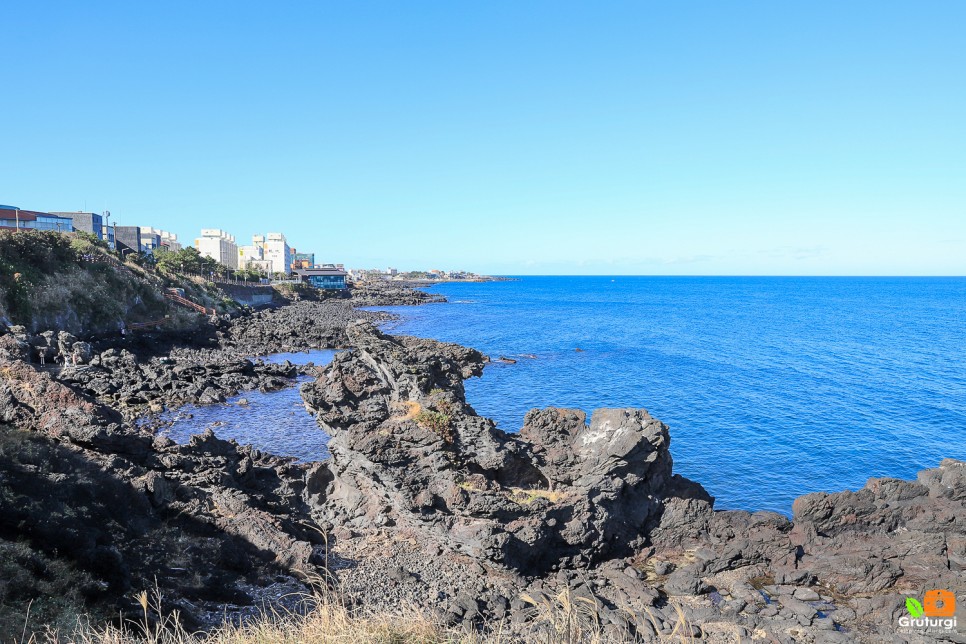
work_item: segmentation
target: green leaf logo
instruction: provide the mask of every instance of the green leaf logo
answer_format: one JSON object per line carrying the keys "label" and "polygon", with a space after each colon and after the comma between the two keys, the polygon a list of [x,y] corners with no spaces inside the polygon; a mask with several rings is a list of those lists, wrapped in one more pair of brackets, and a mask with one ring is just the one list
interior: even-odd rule
{"label": "green leaf logo", "polygon": [[922,604],[915,598],[910,597],[906,599],[906,607],[908,611],[913,618],[919,618],[924,614],[924,610]]}

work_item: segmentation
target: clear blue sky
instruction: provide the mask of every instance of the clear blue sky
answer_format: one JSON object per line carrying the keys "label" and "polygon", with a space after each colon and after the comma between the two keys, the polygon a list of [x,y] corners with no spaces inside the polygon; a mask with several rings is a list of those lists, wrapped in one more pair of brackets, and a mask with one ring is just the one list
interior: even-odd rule
{"label": "clear blue sky", "polygon": [[966,2],[519,2],[4,2],[0,8],[4,44],[0,62],[0,202],[37,210],[110,209],[118,223],[164,227],[191,241],[202,227],[222,227],[244,240],[255,232],[283,231],[295,247],[352,267],[455,268],[506,274],[966,274]]}

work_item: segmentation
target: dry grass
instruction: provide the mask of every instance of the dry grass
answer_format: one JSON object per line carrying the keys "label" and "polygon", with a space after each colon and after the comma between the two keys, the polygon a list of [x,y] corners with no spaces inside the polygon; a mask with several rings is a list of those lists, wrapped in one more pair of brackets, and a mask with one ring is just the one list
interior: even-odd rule
{"label": "dry grass", "polygon": [[566,498],[566,492],[555,490],[533,489],[527,489],[516,487],[509,487],[510,493],[509,498],[514,501],[523,505],[528,505],[534,502],[538,498],[547,500],[555,504]]}
{"label": "dry grass", "polygon": [[160,597],[150,598],[146,591],[135,596],[144,612],[120,627],[95,628],[82,622],[72,633],[50,631],[32,635],[24,634],[20,644],[404,644],[479,644],[486,643],[507,644],[522,642],[541,644],[606,644],[614,642],[649,643],[693,642],[691,630],[681,609],[675,608],[677,621],[669,633],[661,633],[661,623],[646,610],[627,615],[628,623],[633,624],[643,636],[603,623],[599,601],[593,597],[573,595],[569,590],[555,595],[521,596],[528,605],[526,626],[511,627],[506,621],[493,625],[484,633],[470,633],[443,625],[424,611],[414,608],[393,612],[352,611],[337,599],[327,595],[306,597],[302,612],[266,612],[260,617],[242,625],[227,625],[208,633],[191,633],[180,623],[176,614],[157,619],[153,607],[160,603]]}
{"label": "dry grass", "polygon": [[243,625],[226,625],[210,633],[191,633],[182,626],[175,615],[157,622],[149,620],[152,610],[147,606],[146,593],[137,596],[145,608],[141,619],[128,621],[121,627],[114,626],[98,629],[82,624],[72,633],[43,633],[21,640],[30,644],[333,644],[394,644],[398,643],[433,644],[465,642],[474,644],[480,640],[446,628],[414,610],[396,613],[365,614],[353,612],[335,601],[313,601],[309,610],[303,614],[270,612]]}
{"label": "dry grass", "polygon": [[391,420],[401,422],[412,420],[416,418],[416,416],[422,412],[422,407],[417,401],[403,401],[400,403],[394,403],[394,409],[398,411],[403,411],[405,412],[392,417]]}

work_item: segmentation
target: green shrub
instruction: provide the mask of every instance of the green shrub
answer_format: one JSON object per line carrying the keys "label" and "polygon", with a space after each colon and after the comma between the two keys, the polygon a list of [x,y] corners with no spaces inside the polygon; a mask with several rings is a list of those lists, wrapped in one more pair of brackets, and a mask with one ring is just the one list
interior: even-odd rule
{"label": "green shrub", "polygon": [[40,282],[48,274],[65,270],[71,266],[76,266],[80,256],[72,246],[70,236],[51,231],[23,230],[19,231],[3,230],[0,233],[0,288],[5,296],[3,307],[14,322],[29,321],[32,310],[30,292],[31,286]]}
{"label": "green shrub", "polygon": [[414,418],[415,422],[423,428],[432,430],[448,443],[454,443],[454,438],[451,425],[452,417],[439,411],[425,410],[421,410]]}
{"label": "green shrub", "polygon": [[109,246],[107,242],[90,233],[79,231],[74,233],[70,241],[71,248],[79,255],[92,255],[96,253],[100,253],[105,254],[109,253]]}

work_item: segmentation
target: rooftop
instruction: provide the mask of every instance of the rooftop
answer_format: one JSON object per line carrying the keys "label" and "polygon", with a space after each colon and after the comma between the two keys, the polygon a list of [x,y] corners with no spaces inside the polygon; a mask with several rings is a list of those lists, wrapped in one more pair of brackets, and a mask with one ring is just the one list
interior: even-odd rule
{"label": "rooftop", "polygon": [[347,272],[334,267],[324,267],[322,268],[296,269],[295,273],[301,276],[346,276]]}

